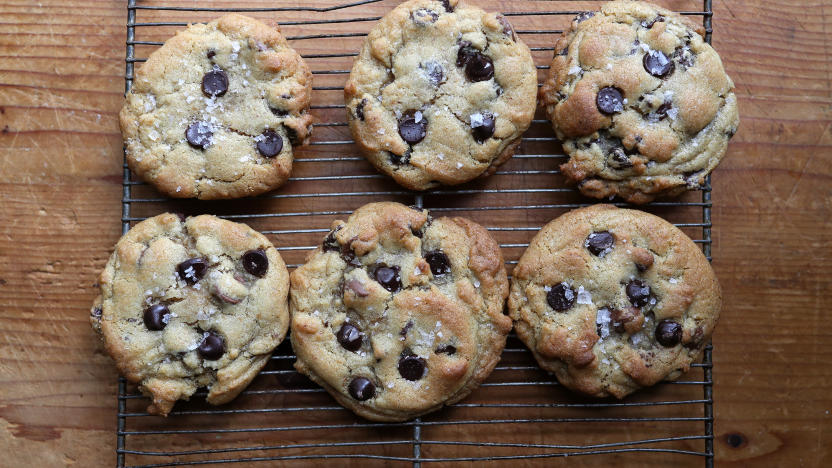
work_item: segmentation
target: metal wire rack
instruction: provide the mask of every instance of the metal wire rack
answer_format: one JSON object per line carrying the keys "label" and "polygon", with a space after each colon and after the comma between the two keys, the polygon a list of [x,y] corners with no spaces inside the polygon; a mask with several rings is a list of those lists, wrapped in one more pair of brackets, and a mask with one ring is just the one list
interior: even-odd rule
{"label": "metal wire rack", "polygon": [[[493,466],[510,459],[524,466],[552,463],[552,459],[570,457],[573,465],[701,463],[713,467],[712,348],[708,345],[702,358],[681,381],[664,383],[620,401],[583,399],[562,389],[553,376],[540,370],[523,344],[511,334],[500,363],[488,381],[464,401],[418,420],[393,424],[367,422],[336,404],[325,392],[292,369],[293,353],[287,339],[248,389],[232,403],[217,408],[205,404],[200,392],[189,402],[179,404],[167,419],[150,416],[143,410],[149,401],[122,378],[118,378],[117,466],[260,465],[264,462],[300,465],[337,459],[339,463],[383,466],[431,463],[491,462]],[[419,194],[407,191],[373,170],[357,152],[349,134],[341,92],[356,52],[373,23],[399,2],[380,0],[306,2],[245,2],[175,2],[127,0],[125,91],[130,90],[136,65],[187,23],[210,20],[223,12],[235,11],[278,22],[285,36],[310,64],[315,80],[312,109],[317,121],[312,144],[297,150],[293,178],[278,191],[252,199],[208,202],[166,199],[132,175],[125,163],[123,175],[122,224],[124,233],[137,221],[170,209],[188,214],[209,213],[248,223],[268,236],[293,270],[327,231],[331,221],[370,201],[391,200],[427,207],[437,215],[466,215],[488,228],[502,246],[509,274],[527,243],[542,225],[567,210],[590,203],[566,185],[556,169],[565,158],[546,119],[537,115],[516,156],[490,177],[454,188],[443,188]],[[532,51],[539,70],[547,70],[556,37],[578,12],[597,9],[600,2],[567,0],[481,1],[476,2],[488,11],[503,11]],[[675,223],[697,242],[711,259],[711,179],[701,191],[642,207]],[[710,43],[712,14],[711,0],[665,0],[663,5],[688,16],[701,17]]]}

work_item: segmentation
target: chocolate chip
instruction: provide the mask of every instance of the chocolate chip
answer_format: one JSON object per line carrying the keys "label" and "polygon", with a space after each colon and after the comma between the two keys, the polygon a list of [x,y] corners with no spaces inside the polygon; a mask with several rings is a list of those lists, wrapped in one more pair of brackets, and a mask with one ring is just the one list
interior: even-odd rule
{"label": "chocolate chip", "polygon": [[606,87],[599,90],[596,99],[596,104],[599,111],[605,114],[610,115],[623,111],[623,97],[621,91],[614,87]]}
{"label": "chocolate chip", "polygon": [[633,166],[633,164],[623,148],[618,147],[610,150],[608,157],[609,158],[608,163],[609,166],[615,169],[623,169],[628,168]]}
{"label": "chocolate chip", "polygon": [[398,131],[400,136],[408,143],[412,145],[416,144],[423,140],[426,134],[426,130],[428,123],[421,111],[415,110],[411,110],[404,113],[398,124]]}
{"label": "chocolate chip", "polygon": [[211,59],[216,55],[216,51],[212,50],[211,50],[206,53],[208,54],[206,54],[209,59]]}
{"label": "chocolate chip", "polygon": [[280,135],[272,130],[267,130],[255,139],[258,152],[263,156],[269,158],[273,158],[281,152],[283,148],[283,141]]}
{"label": "chocolate chip", "polygon": [[664,347],[673,347],[680,343],[682,338],[682,326],[676,322],[666,319],[659,322],[657,326],[656,325],[655,336],[656,340]]}
{"label": "chocolate chip", "polygon": [[641,22],[641,26],[648,29],[652,28],[655,23],[659,22],[663,22],[665,21],[665,17],[661,15],[657,15],[657,16],[648,22],[649,21],[643,21]]}
{"label": "chocolate chip", "polygon": [[204,277],[208,268],[207,262],[202,258],[192,258],[177,264],[177,271],[180,278],[189,284],[194,284]]}
{"label": "chocolate chip", "polygon": [[376,267],[374,274],[376,281],[380,283],[387,291],[395,292],[401,289],[402,285],[398,266],[387,266],[382,264]]}
{"label": "chocolate chip", "polygon": [[434,11],[424,8],[420,8],[410,14],[414,22],[420,25],[424,26],[436,22],[440,15]]}
{"label": "chocolate chip", "polygon": [[367,99],[365,98],[360,101],[356,106],[355,111],[356,115],[361,121],[365,121],[364,108],[367,103]]}
{"label": "chocolate chip", "polygon": [[404,355],[400,357],[398,364],[398,369],[401,376],[406,379],[411,381],[415,381],[420,379],[424,376],[426,368],[426,362],[423,358],[413,355]]}
{"label": "chocolate chip", "polygon": [[358,328],[354,325],[345,321],[336,334],[336,337],[340,345],[347,350],[354,352],[361,348],[363,340],[363,336]]}
{"label": "chocolate chip", "polygon": [[424,258],[427,261],[434,276],[438,276],[446,274],[451,272],[449,257],[441,250],[434,250],[426,253]]}
{"label": "chocolate chip", "polygon": [[212,70],[204,74],[202,81],[202,90],[205,95],[209,97],[223,96],[228,91],[229,82],[227,74],[221,69],[215,65]]}
{"label": "chocolate chip", "polygon": [[425,72],[430,82],[434,86],[438,86],[445,81],[445,74],[444,69],[440,63],[433,61],[429,61],[419,65]]}
{"label": "chocolate chip", "polygon": [[503,28],[502,31],[505,35],[511,37],[512,41],[516,41],[516,35],[512,26],[508,20],[502,15],[497,15],[496,18]]}
{"label": "chocolate chip", "polygon": [[671,101],[664,101],[656,110],[647,115],[647,120],[651,122],[657,122],[662,120],[666,118],[669,110],[673,107]]}
{"label": "chocolate chip", "polygon": [[576,298],[576,294],[567,283],[563,282],[552,287],[547,294],[547,302],[555,311],[565,311],[571,308]]}
{"label": "chocolate chip", "polygon": [[486,81],[492,78],[494,74],[493,62],[490,58],[479,51],[471,47],[470,42],[462,41],[458,53],[456,63],[457,67],[464,67],[466,76],[472,82]]}
{"label": "chocolate chip", "polygon": [[643,62],[644,69],[653,76],[661,78],[667,76],[672,72],[674,67],[673,63],[662,51],[652,50],[650,52],[644,55]]}
{"label": "chocolate chip", "polygon": [[103,311],[101,307],[95,307],[91,312],[92,317],[97,318],[95,319],[100,319],[103,313]]}
{"label": "chocolate chip", "polygon": [[368,379],[364,377],[356,377],[349,383],[348,390],[349,394],[355,399],[359,401],[365,401],[375,396],[375,385]]}
{"label": "chocolate chip", "polygon": [[602,257],[613,247],[615,239],[613,235],[607,231],[599,231],[589,234],[585,241],[584,245],[593,255]]}
{"label": "chocolate chip", "polygon": [[170,316],[170,312],[167,306],[163,304],[156,304],[149,307],[144,310],[143,318],[145,326],[150,330],[158,331],[164,329]]}
{"label": "chocolate chip", "polygon": [[268,270],[269,262],[267,256],[264,250],[260,249],[256,249],[252,250],[249,250],[243,254],[242,259],[243,266],[246,271],[251,274],[258,277],[264,277]]}
{"label": "chocolate chip", "polygon": [[411,151],[407,150],[403,155],[399,155],[392,152],[388,152],[391,163],[398,165],[404,165],[409,163]]}
{"label": "chocolate chip", "polygon": [[369,291],[365,287],[363,283],[357,279],[351,279],[346,283],[346,287],[353,291],[357,296],[361,297],[365,297],[369,296]]}
{"label": "chocolate chip", "polygon": [[631,280],[626,286],[626,293],[631,303],[637,307],[643,307],[649,303],[651,295],[651,289],[642,280]]}
{"label": "chocolate chip", "polygon": [[404,326],[400,332],[400,336],[405,337],[410,329],[414,326],[412,321],[408,321],[405,326]]}
{"label": "chocolate chip", "polygon": [[450,345],[443,345],[439,347],[435,350],[435,353],[440,354],[445,353],[443,354],[454,355],[457,351],[457,350],[455,346],[448,344]]}
{"label": "chocolate chip", "polygon": [[290,111],[286,110],[272,107],[270,107],[270,111],[275,115],[279,117],[284,117],[288,115]]}
{"label": "chocolate chip", "polygon": [[[298,137],[298,134],[296,130],[290,126],[285,125],[281,124],[287,137],[291,143],[297,145],[301,143]],[[303,111],[302,114],[306,114]]]}
{"label": "chocolate chip", "polygon": [[690,45],[680,46],[675,49],[672,57],[685,69],[689,68],[693,66],[695,61],[694,55],[689,46]]}
{"label": "chocolate chip", "polygon": [[472,114],[470,118],[470,124],[472,131],[472,136],[478,143],[482,143],[493,135],[495,128],[495,120],[492,114],[488,112],[479,112],[481,113]]}
{"label": "chocolate chip", "polygon": [[327,235],[323,242],[322,247],[324,252],[331,251],[340,251],[340,247],[334,234],[342,228],[338,226]]}
{"label": "chocolate chip", "polygon": [[225,353],[225,343],[223,338],[219,335],[213,332],[207,332],[200,344],[197,350],[200,357],[207,360],[217,360]]}
{"label": "chocolate chip", "polygon": [[443,8],[449,13],[453,13],[454,9],[455,8],[451,6],[451,2],[447,0],[440,0],[439,4],[440,3],[442,4],[442,8]]}
{"label": "chocolate chip", "polygon": [[594,16],[596,12],[590,11],[584,11],[575,16],[574,20],[575,22],[580,23]]}
{"label": "chocolate chip", "polygon": [[194,122],[189,125],[185,132],[186,139],[189,144],[190,145],[195,148],[204,150],[213,144],[213,133],[209,124],[205,122]]}

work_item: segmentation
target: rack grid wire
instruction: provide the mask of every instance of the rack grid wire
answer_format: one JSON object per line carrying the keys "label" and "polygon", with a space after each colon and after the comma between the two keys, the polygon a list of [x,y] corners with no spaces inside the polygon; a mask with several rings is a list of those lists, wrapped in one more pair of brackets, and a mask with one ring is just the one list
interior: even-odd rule
{"label": "rack grid wire", "polygon": [[[635,393],[623,401],[586,399],[564,390],[552,375],[540,370],[524,345],[511,333],[500,362],[489,379],[466,400],[424,417],[403,423],[373,423],[359,418],[335,403],[327,393],[291,368],[294,356],[287,338],[247,390],[231,403],[216,408],[204,403],[205,392],[199,392],[188,402],[180,402],[166,420],[146,414],[147,399],[122,377],[118,380],[117,465],[150,467],[219,464],[225,466],[280,464],[299,465],[336,459],[343,465],[380,466],[488,462],[535,466],[570,457],[570,465],[634,464],[665,467],[668,463],[713,466],[713,412],[712,347],[708,345],[699,361],[684,378]],[[356,208],[371,201],[390,200],[427,208],[437,215],[464,215],[486,226],[502,247],[509,275],[528,242],[543,224],[566,211],[592,203],[565,184],[556,167],[566,158],[547,121],[538,112],[516,155],[490,177],[459,186],[418,193],[405,190],[377,172],[356,151],[347,126],[342,91],[356,52],[373,23],[399,2],[384,0],[323,0],[306,7],[302,1],[197,2],[127,1],[125,93],[131,88],[135,67],[175,32],[190,23],[208,21],[225,12],[235,11],[278,23],[290,43],[309,63],[315,79],[312,108],[316,123],[311,144],[296,150],[293,176],[288,184],[274,192],[250,199],[212,202],[167,199],[132,175],[125,163],[123,171],[122,232],[144,218],[169,210],[190,214],[210,213],[249,224],[271,238],[292,271],[328,231],[331,220],[349,215]],[[476,3],[488,11],[502,11],[532,51],[541,77],[549,65],[555,40],[576,13],[596,9],[601,2],[565,0],[481,1]],[[676,198],[639,207],[670,220],[695,240],[711,260],[711,177],[703,189]],[[700,17],[710,43],[712,28],[711,0],[665,0],[660,4],[690,17]]]}

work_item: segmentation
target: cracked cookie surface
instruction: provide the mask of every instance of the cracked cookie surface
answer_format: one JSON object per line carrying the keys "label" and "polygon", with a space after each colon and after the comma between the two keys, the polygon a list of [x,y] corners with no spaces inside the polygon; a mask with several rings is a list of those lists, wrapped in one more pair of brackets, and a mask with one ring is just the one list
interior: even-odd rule
{"label": "cracked cookie surface", "polygon": [[614,396],[620,399],[639,388],[652,385],[664,379],[673,380],[685,373],[707,343],[719,316],[721,305],[721,291],[715,275],[699,247],[678,228],[656,216],[636,210],[620,209],[610,205],[597,205],[569,212],[550,222],[536,235],[514,269],[508,305],[519,338],[527,345],[542,368],[555,374],[560,382],[568,388],[597,397]]}
{"label": "cracked cookie surface", "polygon": [[357,209],[347,222],[335,221],[327,238],[291,276],[292,345],[298,357],[295,367],[327,390],[339,403],[367,419],[397,422],[419,416],[460,400],[487,378],[500,358],[512,322],[502,311],[509,287],[500,249],[484,228],[462,217],[431,219],[426,212],[387,202],[369,204]]}
{"label": "cracked cookie surface", "polygon": [[204,215],[181,220],[177,215],[167,213],[140,222],[119,240],[100,278],[101,295],[96,299],[91,311],[91,323],[124,376],[152,398],[148,413],[167,415],[177,400],[187,399],[203,386],[208,388],[207,401],[212,404],[226,403],[238,395],[268,361],[273,350],[284,338],[289,324],[288,299],[288,272],[278,252],[266,238],[246,225]]}
{"label": "cracked cookie surface", "polygon": [[537,73],[528,47],[518,39],[509,22],[502,15],[485,12],[462,1],[411,0],[401,4],[380,20],[369,34],[354,65],[344,91],[350,129],[363,154],[378,169],[409,189],[423,190],[437,186],[459,184],[490,173],[512,156],[533,116],[536,104]]}
{"label": "cracked cookie surface", "polygon": [[570,159],[560,167],[562,172],[585,195],[597,198],[618,196],[632,203],[646,203],[658,196],[669,196],[704,185],[706,176],[717,166],[739,124],[737,104],[733,82],[725,73],[719,55],[702,38],[703,28],[672,12],[644,2],[617,1],[604,4],[599,12],[585,12],[577,17],[555,46],[555,55],[540,94],[547,114]]}
{"label": "cracked cookie surface", "polygon": [[290,175],[293,157],[293,147],[307,142],[311,134],[312,118],[308,111],[311,95],[312,75],[300,55],[290,47],[277,29],[242,15],[229,14],[207,24],[192,24],[157,49],[138,70],[132,88],[120,113],[120,121],[129,168],[169,197],[219,199],[257,195],[282,185]]}

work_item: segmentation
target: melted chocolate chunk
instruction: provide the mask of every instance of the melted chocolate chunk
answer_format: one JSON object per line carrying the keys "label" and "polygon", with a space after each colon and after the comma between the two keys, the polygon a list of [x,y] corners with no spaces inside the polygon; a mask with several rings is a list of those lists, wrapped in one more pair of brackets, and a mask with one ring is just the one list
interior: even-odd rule
{"label": "melted chocolate chunk", "polygon": [[693,66],[695,62],[695,58],[693,53],[690,48],[689,43],[684,46],[680,46],[675,49],[672,57],[685,69],[689,68]]}
{"label": "melted chocolate chunk", "polygon": [[242,255],[242,263],[245,270],[252,275],[259,277],[263,277],[267,273],[269,265],[268,257],[263,249],[256,249],[252,250],[249,250]]}
{"label": "melted chocolate chunk", "polygon": [[392,152],[388,152],[391,163],[398,165],[404,165],[409,164],[410,157],[411,151],[407,150],[403,155],[399,155]]}
{"label": "melted chocolate chunk", "polygon": [[488,112],[482,112],[471,115],[470,122],[473,137],[478,143],[482,143],[493,135],[495,128],[495,120],[492,114]]}
{"label": "melted chocolate chunk", "polygon": [[657,122],[662,120],[666,118],[669,110],[673,107],[671,101],[664,101],[656,110],[647,115],[647,120],[651,122]]}
{"label": "melted chocolate chunk", "polygon": [[217,360],[225,353],[225,343],[223,338],[219,335],[213,332],[207,332],[197,350],[199,356],[207,360]]}
{"label": "melted chocolate chunk", "polygon": [[202,81],[202,91],[206,96],[211,97],[223,96],[228,91],[229,82],[227,74],[221,69],[215,65],[212,70],[204,74]]}
{"label": "melted chocolate chunk", "polygon": [[641,22],[641,26],[648,29],[652,28],[657,22],[663,22],[665,21],[665,17],[661,15],[658,15],[649,21],[643,21]]}
{"label": "melted chocolate chunk", "polygon": [[445,10],[447,11],[445,12],[453,12],[454,10],[454,8],[450,5],[449,0],[440,0],[440,2]]}
{"label": "melted chocolate chunk", "polygon": [[209,50],[206,55],[207,55],[207,58],[211,59],[216,55],[216,51],[212,50]]}
{"label": "melted chocolate chunk", "polygon": [[592,232],[585,240],[584,245],[593,255],[603,257],[609,249],[613,247],[615,239],[613,235],[607,231]]}
{"label": "melted chocolate chunk", "polygon": [[411,381],[415,381],[420,379],[424,376],[426,368],[426,361],[422,358],[412,354],[401,356],[398,363],[398,369],[401,376],[406,379]]}
{"label": "melted chocolate chunk", "polygon": [[656,327],[655,334],[656,339],[663,347],[673,347],[680,343],[682,338],[682,326],[678,323],[668,319],[660,321]]}
{"label": "melted chocolate chunk", "polygon": [[443,354],[454,355],[457,351],[457,350],[455,346],[449,344],[447,345],[443,345],[439,347],[435,350],[435,353],[440,354],[445,353]]}
{"label": "melted chocolate chunk", "polygon": [[396,292],[401,289],[402,285],[398,266],[387,266],[382,264],[376,267],[374,274],[376,281],[380,283],[384,288],[391,292]]}
{"label": "melted chocolate chunk", "polygon": [[630,160],[629,156],[623,148],[620,147],[611,149],[608,155],[608,165],[615,169],[625,169],[633,166],[633,164]]}
{"label": "melted chocolate chunk", "polygon": [[360,349],[363,341],[363,336],[359,329],[354,325],[345,321],[336,334],[337,340],[342,347],[349,351],[354,352]]}
{"label": "melted chocolate chunk", "polygon": [[398,124],[398,131],[401,138],[411,145],[416,144],[423,140],[426,134],[426,130],[428,123],[421,111],[415,110],[417,111],[412,110],[404,113]]}
{"label": "melted chocolate chunk", "polygon": [[364,377],[356,377],[349,383],[348,390],[349,394],[355,399],[359,401],[365,401],[375,396],[375,385],[368,379]]}
{"label": "melted chocolate chunk", "polygon": [[265,130],[256,140],[256,146],[259,153],[266,158],[272,158],[278,155],[283,150],[283,141],[280,135],[272,130]]}
{"label": "melted chocolate chunk", "polygon": [[192,258],[177,264],[177,271],[180,278],[189,284],[194,284],[204,277],[208,269],[208,265],[205,259],[201,258]]}
{"label": "melted chocolate chunk", "polygon": [[599,111],[607,115],[611,115],[623,111],[623,97],[621,91],[614,87],[606,87],[599,90],[596,99],[596,104]]}
{"label": "melted chocolate chunk", "polygon": [[341,248],[336,239],[335,234],[340,228],[339,227],[329,233],[324,240],[322,246],[324,252],[331,251],[340,251]]}
{"label": "melted chocolate chunk", "polygon": [[189,144],[190,145],[195,148],[205,150],[213,143],[213,133],[209,124],[205,122],[194,122],[189,125],[185,132],[186,139]]}
{"label": "melted chocolate chunk", "polygon": [[367,103],[367,99],[365,98],[360,101],[357,105],[355,109],[355,113],[357,117],[358,118],[362,121],[364,121],[365,120],[364,109]]}
{"label": "melted chocolate chunk", "polygon": [[410,14],[411,18],[416,24],[423,26],[434,23],[438,20],[439,14],[434,11],[424,8],[420,8]]}
{"label": "melted chocolate chunk", "polygon": [[279,117],[284,117],[288,115],[290,111],[286,110],[272,107],[270,107],[270,111],[275,115]]}
{"label": "melted chocolate chunk", "polygon": [[566,283],[562,282],[552,287],[547,294],[547,302],[554,310],[562,312],[570,309],[573,305],[576,298],[576,295],[573,289]]}
{"label": "melted chocolate chunk", "polygon": [[163,304],[155,304],[145,309],[143,315],[144,325],[150,330],[158,331],[164,329],[167,324],[170,312],[167,306]]}
{"label": "melted chocolate chunk", "polygon": [[512,26],[508,20],[502,15],[497,15],[496,17],[498,21],[501,25],[503,29],[503,33],[507,36],[511,37],[512,40],[516,42],[516,35]]}
{"label": "melted chocolate chunk", "polygon": [[631,280],[626,286],[626,293],[631,303],[637,307],[643,307],[649,303],[651,295],[651,289],[642,280]]}
{"label": "melted chocolate chunk", "polygon": [[639,309],[634,307],[629,307],[622,309],[613,309],[611,312],[611,316],[616,332],[623,333],[626,329],[626,325],[639,317],[641,313]]}
{"label": "melted chocolate chunk", "polygon": [[661,78],[668,76],[673,71],[674,67],[673,63],[663,52],[656,50],[651,50],[650,52],[644,55],[643,62],[644,69],[653,76]]}
{"label": "melted chocolate chunk", "polygon": [[413,322],[412,321],[408,321],[404,327],[402,329],[399,334],[401,335],[399,336],[405,337],[410,329],[412,328],[413,324]]}
{"label": "melted chocolate chunk", "polygon": [[435,250],[425,254],[425,259],[429,265],[434,276],[438,276],[450,273],[451,269],[449,259],[443,251],[439,250]]}
{"label": "melted chocolate chunk", "polygon": [[494,72],[492,59],[476,49],[472,48],[470,43],[466,41],[461,41],[456,62],[457,67],[464,67],[466,76],[470,81],[474,82],[485,81],[493,78]]}

